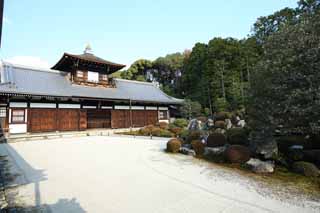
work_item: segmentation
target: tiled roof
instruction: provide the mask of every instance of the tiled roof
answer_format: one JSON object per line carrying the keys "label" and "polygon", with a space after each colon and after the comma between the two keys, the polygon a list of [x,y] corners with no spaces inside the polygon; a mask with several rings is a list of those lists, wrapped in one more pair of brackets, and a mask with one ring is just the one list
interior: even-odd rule
{"label": "tiled roof", "polygon": [[181,99],[177,99],[167,95],[152,83],[115,79],[116,88],[93,87],[74,84],[67,78],[67,73],[49,69],[47,70],[16,65],[5,62],[3,62],[1,66],[1,76],[0,93],[9,93],[29,95],[64,97],[108,99],[121,100],[128,100],[146,102],[151,102],[167,104],[179,104],[183,101]]}

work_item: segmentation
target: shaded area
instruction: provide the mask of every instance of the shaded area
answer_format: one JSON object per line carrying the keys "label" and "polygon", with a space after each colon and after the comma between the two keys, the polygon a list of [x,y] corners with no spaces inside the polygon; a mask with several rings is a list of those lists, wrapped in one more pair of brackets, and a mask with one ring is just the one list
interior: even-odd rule
{"label": "shaded area", "polygon": [[[82,213],[86,212],[77,201],[76,198],[69,199],[65,198],[59,199],[56,203],[52,204],[48,204],[42,203],[41,199],[41,195],[40,182],[47,180],[47,175],[45,174],[45,170],[37,169],[33,168],[18,152],[8,144],[4,144],[1,149],[6,149],[5,151],[7,156],[4,155],[0,156],[0,180],[2,191],[3,203],[1,206],[1,212],[41,212]],[[23,202],[21,202],[19,192],[19,187],[28,184],[34,184],[34,197],[35,205],[33,206],[27,205]],[[1,153],[5,153],[2,150]]]}

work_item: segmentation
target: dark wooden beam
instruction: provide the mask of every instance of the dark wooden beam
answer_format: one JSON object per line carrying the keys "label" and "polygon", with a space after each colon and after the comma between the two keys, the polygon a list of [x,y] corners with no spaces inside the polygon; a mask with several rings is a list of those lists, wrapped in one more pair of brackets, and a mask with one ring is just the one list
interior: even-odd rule
{"label": "dark wooden beam", "polygon": [[0,0],[0,46],[1,48],[2,35],[3,21],[3,14],[4,4],[4,0]]}

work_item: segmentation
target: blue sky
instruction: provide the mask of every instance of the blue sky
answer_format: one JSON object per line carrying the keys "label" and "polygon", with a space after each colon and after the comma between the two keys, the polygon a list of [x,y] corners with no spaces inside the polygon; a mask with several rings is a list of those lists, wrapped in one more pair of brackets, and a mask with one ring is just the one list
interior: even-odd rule
{"label": "blue sky", "polygon": [[215,0],[119,0],[5,0],[3,37],[0,55],[1,59],[22,59],[31,61],[35,59],[34,65],[40,61],[51,66],[62,56],[63,52],[78,54],[82,53],[86,43],[91,44],[94,54],[108,60],[129,65],[139,58],[153,59],[171,53],[184,51],[186,49],[191,49],[196,42],[207,42],[214,37],[231,37],[242,38],[249,34],[252,26],[257,17],[270,14],[285,7],[295,7],[297,0],[229,0],[225,1]]}

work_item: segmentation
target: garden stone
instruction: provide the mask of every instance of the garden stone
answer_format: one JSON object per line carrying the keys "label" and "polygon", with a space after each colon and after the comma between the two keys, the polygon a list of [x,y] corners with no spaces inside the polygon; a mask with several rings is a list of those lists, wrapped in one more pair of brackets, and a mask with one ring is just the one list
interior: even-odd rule
{"label": "garden stone", "polygon": [[230,119],[226,119],[225,121],[226,127],[227,130],[231,128],[232,128],[232,123]]}
{"label": "garden stone", "polygon": [[270,161],[262,161],[258,159],[254,158],[252,158],[247,162],[244,164],[252,171],[256,173],[273,173],[274,171],[275,166],[274,162]]}
{"label": "garden stone", "polygon": [[189,155],[194,156],[196,155],[195,151],[189,148],[185,147],[181,147],[179,151],[181,153],[185,155]]}
{"label": "garden stone", "polygon": [[201,122],[196,119],[192,119],[189,123],[187,128],[188,128],[189,131],[197,131],[201,130]]}
{"label": "garden stone", "polygon": [[313,164],[308,162],[300,161],[298,162],[293,163],[292,168],[293,171],[297,173],[301,174],[308,177],[316,177],[320,176],[320,172],[318,168]]}
{"label": "garden stone", "polygon": [[204,153],[204,157],[208,160],[218,163],[222,163],[225,162],[224,153],[227,147],[228,146],[223,146],[219,147],[213,147],[215,148],[210,147],[206,147]]}
{"label": "garden stone", "polygon": [[240,120],[239,122],[238,120],[237,127],[239,127],[243,128],[246,124],[245,120]]}

